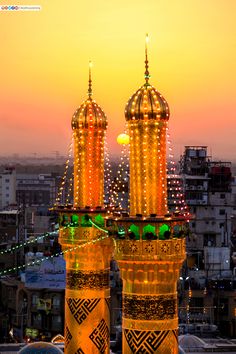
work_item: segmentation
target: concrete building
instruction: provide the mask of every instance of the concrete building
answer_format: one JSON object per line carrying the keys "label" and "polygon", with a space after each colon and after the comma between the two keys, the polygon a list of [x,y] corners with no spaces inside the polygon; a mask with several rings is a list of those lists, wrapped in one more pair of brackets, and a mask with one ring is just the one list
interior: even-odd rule
{"label": "concrete building", "polygon": [[10,205],[15,205],[16,203],[16,172],[14,168],[10,167],[6,167],[4,171],[0,174],[0,210],[4,209]]}
{"label": "concrete building", "polygon": [[52,206],[55,202],[57,190],[57,186],[55,177],[51,174],[28,174],[17,174],[17,180],[16,197],[18,205],[22,204],[26,206],[34,206],[43,205]]}
{"label": "concrete building", "polygon": [[34,339],[38,339],[49,340],[58,333],[63,333],[64,321],[64,290],[60,289],[36,288],[29,288],[25,286],[24,282],[9,277],[1,280],[1,288],[0,286],[1,298],[0,335],[0,342],[4,342],[4,337],[9,337],[9,332],[12,328],[14,337],[20,341],[27,337]]}
{"label": "concrete building", "polygon": [[19,172],[13,167],[6,167],[0,174],[0,210],[1,210],[18,206],[23,205],[24,207],[29,206],[52,206],[55,202],[56,196],[58,191],[58,187],[61,178],[58,173],[31,173],[27,172],[23,173]]}
{"label": "concrete building", "polygon": [[190,322],[199,321],[217,324],[221,332],[227,335],[236,336],[235,305],[234,299],[236,294],[236,280],[231,259],[233,250],[231,239],[232,221],[232,216],[235,206],[235,201],[233,196],[231,187],[232,183],[231,166],[229,162],[215,162],[207,155],[207,146],[186,146],[185,151],[180,162],[180,172],[183,178],[183,183],[186,201],[194,218],[190,223],[190,228],[191,232],[187,238],[187,261],[181,277],[182,281],[181,288],[184,294],[184,299],[181,307],[187,309],[187,315],[181,317],[182,321]]}
{"label": "concrete building", "polygon": [[22,259],[22,255],[18,252],[8,252],[7,250],[11,248],[11,247],[15,247],[18,243],[23,242],[24,238],[24,233],[23,224],[24,224],[22,212],[17,209],[12,210],[4,210],[0,211],[0,267],[1,271],[8,268],[15,267]]}

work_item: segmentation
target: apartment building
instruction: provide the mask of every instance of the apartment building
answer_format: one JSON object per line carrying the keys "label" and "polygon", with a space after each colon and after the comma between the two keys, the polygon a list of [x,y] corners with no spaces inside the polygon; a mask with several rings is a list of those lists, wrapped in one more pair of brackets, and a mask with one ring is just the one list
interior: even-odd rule
{"label": "apartment building", "polygon": [[203,321],[217,324],[221,332],[232,336],[236,335],[235,305],[236,285],[236,281],[234,267],[232,260],[233,249],[231,240],[232,236],[232,217],[235,207],[235,200],[232,191],[232,181],[231,166],[230,162],[213,161],[208,154],[206,146],[186,146],[185,150],[180,162],[180,174],[183,179],[183,185],[186,201],[194,218],[190,221],[190,233],[186,240],[187,244],[187,260],[183,270],[181,278],[182,282],[181,288],[184,295],[182,305],[188,309],[186,317],[182,316],[181,320],[186,322]]}

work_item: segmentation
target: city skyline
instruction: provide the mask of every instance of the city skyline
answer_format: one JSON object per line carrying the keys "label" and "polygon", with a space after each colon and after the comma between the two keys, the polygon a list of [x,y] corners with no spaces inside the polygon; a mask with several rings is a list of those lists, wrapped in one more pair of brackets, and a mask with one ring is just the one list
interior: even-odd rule
{"label": "city skyline", "polygon": [[116,141],[116,136],[124,130],[124,109],[126,103],[137,87],[144,83],[144,56],[145,32],[149,32],[150,40],[149,49],[150,83],[162,93],[169,103],[171,108],[169,126],[176,160],[183,151],[185,145],[207,145],[214,158],[235,161],[234,152],[236,145],[234,138],[236,127],[234,98],[235,92],[234,84],[236,73],[234,65],[236,53],[234,15],[236,8],[236,2],[229,0],[224,2],[216,0],[189,2],[173,0],[169,2],[152,0],[147,3],[121,0],[116,6],[103,0],[98,3],[93,0],[86,4],[82,4],[72,1],[69,8],[64,0],[59,3],[54,1],[38,1],[42,9],[36,12],[6,13],[0,12],[2,59],[1,71],[2,83],[0,91],[0,118],[1,122],[0,147],[1,155],[16,153],[23,155],[35,153],[42,155],[51,154],[53,150],[65,155],[71,139],[71,118],[74,112],[87,97],[88,81],[88,61],[93,60],[92,78],[94,98],[103,109],[108,117],[108,142],[112,156],[118,155],[120,148]]}

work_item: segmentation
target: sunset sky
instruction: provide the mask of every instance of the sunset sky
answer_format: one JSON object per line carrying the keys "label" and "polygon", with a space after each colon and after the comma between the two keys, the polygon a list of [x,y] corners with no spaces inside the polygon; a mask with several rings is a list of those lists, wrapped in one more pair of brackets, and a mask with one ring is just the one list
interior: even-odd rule
{"label": "sunset sky", "polygon": [[[35,153],[42,155],[52,155],[54,150],[66,155],[71,136],[71,116],[87,95],[88,65],[89,60],[93,61],[92,77],[94,98],[102,106],[108,117],[108,139],[111,155],[117,154],[120,148],[116,141],[116,136],[124,130],[124,107],[131,94],[144,83],[144,56],[145,34],[149,32],[150,40],[149,45],[150,83],[160,91],[169,103],[171,113],[169,125],[176,158],[178,158],[185,145],[207,145],[214,158],[236,160],[236,25],[235,21],[236,7],[236,0],[90,0],[52,0],[18,1],[14,0],[14,4],[35,4],[43,6],[40,12],[0,12],[0,155],[16,153],[27,155]],[[0,4],[13,4],[1,0]]]}

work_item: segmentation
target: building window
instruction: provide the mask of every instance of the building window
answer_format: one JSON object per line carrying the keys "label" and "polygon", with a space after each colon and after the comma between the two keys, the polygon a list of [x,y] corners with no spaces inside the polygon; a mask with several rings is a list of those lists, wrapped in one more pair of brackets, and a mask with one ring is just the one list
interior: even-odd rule
{"label": "building window", "polygon": [[218,299],[216,297],[214,300],[214,306],[217,308],[219,315],[224,316],[228,316],[229,310],[229,299],[227,298],[222,298]]}
{"label": "building window", "polygon": [[221,199],[224,199],[225,198],[225,194],[223,193],[221,193],[220,196]]}
{"label": "building window", "polygon": [[190,306],[196,308],[203,308],[204,304],[203,298],[197,297],[192,297],[190,300]]}
{"label": "building window", "polygon": [[32,297],[32,305],[36,306],[38,304],[39,296],[35,294],[33,294]]}
{"label": "building window", "polygon": [[204,233],[204,247],[215,247],[216,245],[216,235],[211,233],[211,234],[206,233],[205,235]]}
{"label": "building window", "polygon": [[219,215],[225,215],[225,209],[220,209],[219,211]]}
{"label": "building window", "polygon": [[33,313],[32,316],[32,325],[35,326],[41,326],[42,318],[41,314],[35,313]]}
{"label": "building window", "polygon": [[24,248],[24,252],[25,254],[29,252],[30,250],[31,249],[27,246],[25,247]]}
{"label": "building window", "polygon": [[56,329],[61,330],[62,324],[62,319],[61,315],[56,315],[52,316],[52,328]]}
{"label": "building window", "polygon": [[5,179],[5,183],[9,183],[11,181],[9,179]]}
{"label": "building window", "polygon": [[9,300],[13,300],[13,289],[11,288],[9,288],[8,297]]}
{"label": "building window", "polygon": [[33,253],[37,253],[38,252],[38,248],[39,247],[35,246],[33,248]]}
{"label": "building window", "polygon": [[60,298],[61,297],[56,296],[54,298],[53,296],[52,302],[53,308],[60,308],[61,303]]}
{"label": "building window", "polygon": [[54,315],[52,319],[52,322],[55,324],[61,324],[62,320],[61,315]]}

